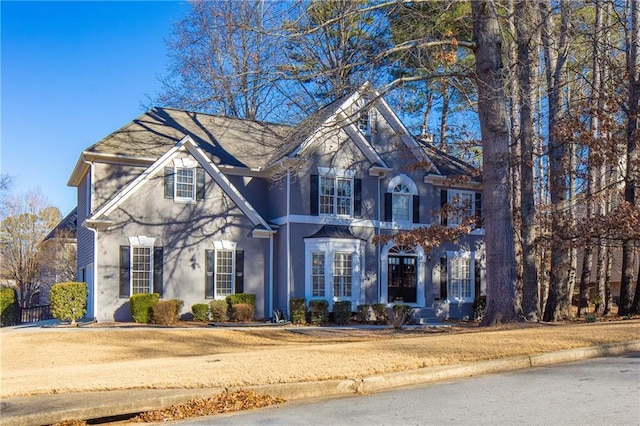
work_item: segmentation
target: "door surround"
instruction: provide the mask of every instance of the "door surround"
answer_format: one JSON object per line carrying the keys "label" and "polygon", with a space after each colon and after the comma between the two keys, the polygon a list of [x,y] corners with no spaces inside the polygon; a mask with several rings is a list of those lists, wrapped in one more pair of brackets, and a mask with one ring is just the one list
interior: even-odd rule
{"label": "door surround", "polygon": [[388,265],[389,255],[407,256],[416,257],[417,268],[416,299],[416,303],[405,303],[416,307],[425,307],[425,268],[426,258],[422,246],[409,247],[396,245],[394,241],[388,241],[383,247],[381,251],[380,266],[380,274],[379,281],[380,285],[379,302],[385,304],[394,303],[388,299]]}

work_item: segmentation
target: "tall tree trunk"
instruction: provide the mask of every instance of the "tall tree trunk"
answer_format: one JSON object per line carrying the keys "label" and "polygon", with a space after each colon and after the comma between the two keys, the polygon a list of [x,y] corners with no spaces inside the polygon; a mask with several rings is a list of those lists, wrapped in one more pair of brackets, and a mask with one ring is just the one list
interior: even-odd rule
{"label": "tall tree trunk", "polygon": [[[629,10],[631,25],[627,38],[626,59],[629,88],[628,92],[629,102],[627,109],[626,141],[627,140],[624,200],[632,206],[636,206],[636,179],[639,179],[638,150],[638,114],[640,97],[639,62],[640,38],[640,0],[629,0]],[[620,292],[619,315],[626,315],[634,311],[640,312],[640,294],[638,294],[637,303],[634,307],[633,287],[635,248],[635,241],[627,238],[623,243],[621,288]]]}
{"label": "tall tree trunk", "polygon": [[449,152],[447,144],[447,126],[449,110],[450,94],[449,92],[450,88],[448,83],[445,79],[441,82],[442,88],[442,107],[440,125],[440,130],[439,141],[440,147],[444,152]]}
{"label": "tall tree trunk", "polygon": [[472,1],[473,27],[475,49],[478,96],[478,107],[483,146],[483,176],[485,209],[492,212],[485,220],[486,269],[487,281],[487,305],[482,325],[517,320],[520,313],[517,305],[513,224],[511,214],[511,197],[509,177],[510,164],[508,119],[504,89],[502,54],[502,36],[495,2],[488,0]]}
{"label": "tall tree trunk", "polygon": [[554,44],[552,36],[552,27],[549,2],[543,3],[543,21],[542,30],[547,72],[547,82],[549,113],[549,150],[550,190],[551,202],[556,213],[552,225],[551,260],[550,286],[543,319],[547,321],[563,320],[572,316],[570,286],[570,271],[571,267],[569,252],[564,243],[557,237],[565,227],[569,225],[568,211],[570,207],[568,201],[567,165],[570,159],[569,145],[555,139],[553,134],[563,115],[562,90],[564,86],[564,71],[568,50],[568,24],[569,5],[567,0],[562,0],[560,4],[561,12],[560,33],[557,48]]}
{"label": "tall tree trunk", "polygon": [[516,4],[517,48],[518,56],[518,75],[521,105],[520,114],[520,142],[521,146],[520,159],[520,201],[523,266],[523,288],[522,307],[524,317],[530,321],[540,321],[540,309],[537,262],[535,244],[536,234],[533,165],[534,135],[534,94],[532,78],[537,72],[538,19],[539,13],[534,2],[519,0]]}

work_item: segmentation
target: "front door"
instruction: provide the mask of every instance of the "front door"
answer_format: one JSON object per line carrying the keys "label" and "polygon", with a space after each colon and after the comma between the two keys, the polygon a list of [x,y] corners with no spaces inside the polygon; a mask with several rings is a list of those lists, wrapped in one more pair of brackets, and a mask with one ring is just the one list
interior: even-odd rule
{"label": "front door", "polygon": [[417,299],[417,285],[416,262],[416,257],[412,256],[394,256],[390,255],[388,258],[388,302],[400,301],[407,303],[416,303]]}

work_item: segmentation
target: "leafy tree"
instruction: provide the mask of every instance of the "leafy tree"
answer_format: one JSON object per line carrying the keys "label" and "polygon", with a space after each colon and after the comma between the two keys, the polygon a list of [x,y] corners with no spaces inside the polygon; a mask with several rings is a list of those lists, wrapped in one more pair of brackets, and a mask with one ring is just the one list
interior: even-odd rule
{"label": "leafy tree", "polygon": [[63,321],[67,321],[74,325],[77,319],[82,318],[86,312],[86,304],[88,292],[86,283],[74,282],[64,282],[53,285],[50,295],[52,315],[56,318]]}
{"label": "leafy tree", "polygon": [[48,206],[42,194],[36,191],[22,196],[8,197],[2,202],[2,222],[0,222],[0,251],[2,255],[2,263],[1,278],[13,284],[18,291],[20,306],[24,307],[28,306],[33,295],[38,292],[40,286],[39,277],[42,258],[41,244],[46,235],[54,228],[61,218],[61,214],[57,208]]}

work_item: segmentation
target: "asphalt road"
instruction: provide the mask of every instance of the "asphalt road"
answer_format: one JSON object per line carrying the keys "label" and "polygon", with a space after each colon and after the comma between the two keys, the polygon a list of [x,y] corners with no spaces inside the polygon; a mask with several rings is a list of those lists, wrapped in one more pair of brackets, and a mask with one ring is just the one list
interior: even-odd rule
{"label": "asphalt road", "polygon": [[210,417],[175,423],[183,425],[401,425],[631,425],[640,426],[640,352],[621,356],[595,359],[528,370],[426,385],[371,395],[328,400],[309,403],[298,403],[244,413]]}

